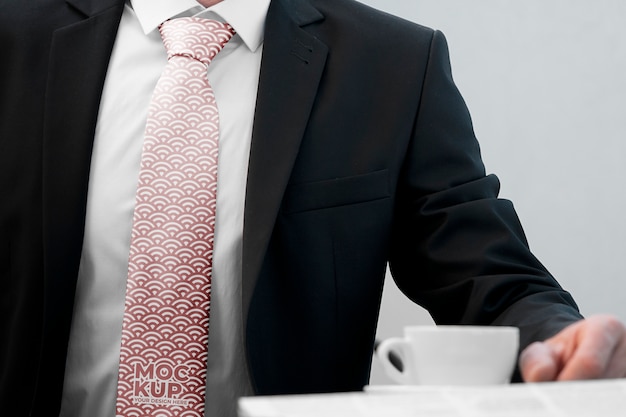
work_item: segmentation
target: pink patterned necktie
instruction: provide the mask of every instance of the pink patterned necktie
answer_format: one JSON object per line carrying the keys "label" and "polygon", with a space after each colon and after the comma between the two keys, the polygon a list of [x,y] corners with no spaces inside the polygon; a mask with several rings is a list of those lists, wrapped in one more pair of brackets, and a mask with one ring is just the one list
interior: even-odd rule
{"label": "pink patterned necktie", "polygon": [[167,21],[159,27],[168,55],[168,63],[156,86],[148,112],[132,231],[120,360],[116,414],[125,417],[168,416],[201,417],[204,411],[209,313],[217,183],[218,127],[218,111],[213,92],[207,80],[207,65],[235,33],[230,26],[216,21],[194,18],[181,18]]}

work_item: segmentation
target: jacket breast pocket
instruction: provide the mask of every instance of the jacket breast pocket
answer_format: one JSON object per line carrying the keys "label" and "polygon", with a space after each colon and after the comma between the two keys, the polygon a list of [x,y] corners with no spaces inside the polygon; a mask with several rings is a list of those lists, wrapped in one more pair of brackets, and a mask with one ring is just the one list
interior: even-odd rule
{"label": "jacket breast pocket", "polygon": [[372,201],[390,197],[388,170],[381,170],[365,174],[306,183],[292,184],[287,188],[284,201],[283,212],[288,214],[335,207]]}

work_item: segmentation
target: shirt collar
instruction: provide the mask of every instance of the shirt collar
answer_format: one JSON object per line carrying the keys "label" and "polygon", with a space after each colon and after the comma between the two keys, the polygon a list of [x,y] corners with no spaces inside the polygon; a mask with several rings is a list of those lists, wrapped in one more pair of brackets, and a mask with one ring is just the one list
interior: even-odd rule
{"label": "shirt collar", "polygon": [[253,52],[262,44],[267,11],[271,0],[225,0],[211,7],[206,9],[194,0],[129,0],[143,30],[147,34],[156,29],[163,21],[175,17],[184,16],[217,17],[231,25],[249,49]]}

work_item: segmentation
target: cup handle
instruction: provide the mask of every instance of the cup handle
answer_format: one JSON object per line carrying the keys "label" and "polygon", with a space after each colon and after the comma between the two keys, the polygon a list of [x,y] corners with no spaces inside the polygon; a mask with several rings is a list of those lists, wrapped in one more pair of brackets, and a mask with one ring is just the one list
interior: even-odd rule
{"label": "cup handle", "polygon": [[[411,385],[413,377],[410,356],[410,345],[404,338],[390,338],[382,341],[376,350],[376,354],[383,366],[388,376],[396,382],[405,385]],[[390,358],[391,355],[395,355],[401,358],[403,363],[402,370],[399,370],[392,362]]]}

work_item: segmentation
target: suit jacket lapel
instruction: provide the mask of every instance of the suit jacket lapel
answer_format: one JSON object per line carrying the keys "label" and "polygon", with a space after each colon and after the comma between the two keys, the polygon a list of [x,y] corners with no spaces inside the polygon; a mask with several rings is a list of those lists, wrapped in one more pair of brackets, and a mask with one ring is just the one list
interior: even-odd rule
{"label": "suit jacket lapel", "polygon": [[290,175],[316,94],[318,85],[326,60],[327,46],[305,31],[302,26],[324,19],[322,15],[305,0],[273,0],[267,15],[260,79],[249,166],[244,219],[243,248],[243,315],[245,323],[250,302],[284,192]]}
{"label": "suit jacket lapel", "polygon": [[74,293],[82,243],[91,152],[99,104],[108,61],[123,8],[123,0],[70,0],[68,12],[65,17],[66,25],[55,31],[52,37],[44,115],[43,150],[43,231],[44,239],[45,307],[43,337],[43,368],[41,386],[57,386],[55,377],[62,377],[66,343],[70,324]]}

